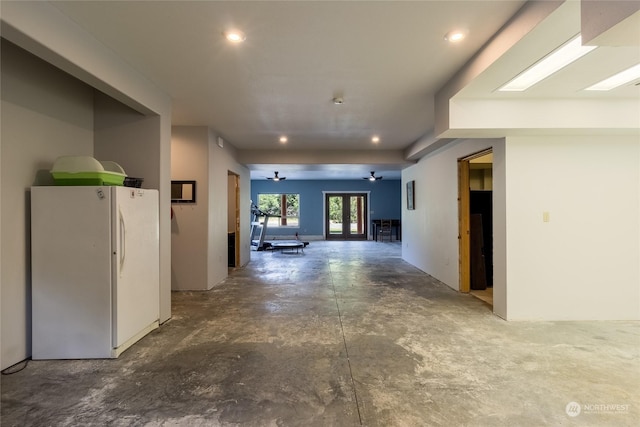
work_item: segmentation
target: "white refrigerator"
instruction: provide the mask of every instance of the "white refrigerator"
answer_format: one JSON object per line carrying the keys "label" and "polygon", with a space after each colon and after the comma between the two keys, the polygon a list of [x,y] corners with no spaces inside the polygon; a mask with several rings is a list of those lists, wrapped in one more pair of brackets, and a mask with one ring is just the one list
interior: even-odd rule
{"label": "white refrigerator", "polygon": [[159,214],[157,190],[112,186],[49,186],[31,188],[32,318],[32,359],[60,359],[115,358],[159,325]]}

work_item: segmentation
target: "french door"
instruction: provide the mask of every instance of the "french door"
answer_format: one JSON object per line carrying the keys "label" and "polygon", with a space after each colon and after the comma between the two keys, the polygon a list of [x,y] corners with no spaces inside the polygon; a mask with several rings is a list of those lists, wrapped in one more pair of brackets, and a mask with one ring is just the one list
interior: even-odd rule
{"label": "french door", "polygon": [[359,240],[366,240],[367,236],[368,212],[367,193],[350,193],[346,194],[332,193],[328,193],[325,197],[325,238],[328,240],[344,240],[348,239]]}

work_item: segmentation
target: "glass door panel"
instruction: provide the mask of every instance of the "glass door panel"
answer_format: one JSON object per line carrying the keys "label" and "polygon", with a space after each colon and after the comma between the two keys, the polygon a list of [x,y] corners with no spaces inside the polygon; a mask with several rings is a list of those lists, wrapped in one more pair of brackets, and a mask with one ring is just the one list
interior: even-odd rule
{"label": "glass door panel", "polygon": [[366,207],[364,204],[366,196],[362,195],[350,195],[350,224],[349,235],[354,236],[363,237],[366,224],[364,220],[365,216],[364,214]]}
{"label": "glass door panel", "polygon": [[343,196],[329,195],[327,198],[328,216],[327,214],[328,221],[328,225],[327,229],[330,236],[343,236]]}
{"label": "glass door panel", "polygon": [[326,227],[326,239],[367,239],[367,205],[366,194],[332,194],[326,196],[326,206],[327,210],[326,215],[327,220]]}

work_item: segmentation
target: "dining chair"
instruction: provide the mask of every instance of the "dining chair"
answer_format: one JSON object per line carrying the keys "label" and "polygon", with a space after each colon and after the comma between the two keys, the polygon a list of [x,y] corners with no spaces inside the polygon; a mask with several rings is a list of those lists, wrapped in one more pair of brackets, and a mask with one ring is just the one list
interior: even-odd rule
{"label": "dining chair", "polygon": [[389,239],[389,241],[392,241],[392,225],[391,220],[388,220],[382,219],[380,223],[380,226],[378,230],[378,235],[379,241],[383,242],[386,235]]}

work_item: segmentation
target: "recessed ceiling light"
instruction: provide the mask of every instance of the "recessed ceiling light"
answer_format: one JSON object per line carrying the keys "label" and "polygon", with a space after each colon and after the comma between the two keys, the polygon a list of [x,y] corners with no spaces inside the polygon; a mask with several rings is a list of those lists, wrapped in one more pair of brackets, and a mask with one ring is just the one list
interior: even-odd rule
{"label": "recessed ceiling light", "polygon": [[640,64],[636,64],[636,65],[629,68],[612,76],[589,87],[584,90],[591,91],[606,91],[611,90],[627,83],[629,83],[637,79],[640,79]]}
{"label": "recessed ceiling light", "polygon": [[286,136],[282,136],[279,138],[279,142],[283,144],[286,143],[287,143],[288,139]]}
{"label": "recessed ceiling light", "polygon": [[228,30],[230,31],[225,31],[223,34],[227,40],[234,43],[238,43],[242,42],[246,40],[246,36],[242,31],[236,30]]}
{"label": "recessed ceiling light", "polygon": [[498,89],[500,91],[524,91],[539,82],[590,52],[597,46],[583,46],[581,42],[581,35],[578,36],[569,41],[517,76],[505,85]]}
{"label": "recessed ceiling light", "polygon": [[445,40],[453,43],[458,42],[464,39],[469,31],[463,29],[461,30],[453,30],[447,33],[444,37]]}
{"label": "recessed ceiling light", "polygon": [[371,140],[374,143],[379,143],[380,139],[378,136],[373,136]]}

